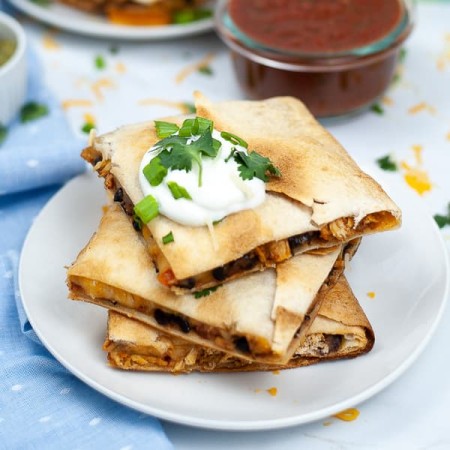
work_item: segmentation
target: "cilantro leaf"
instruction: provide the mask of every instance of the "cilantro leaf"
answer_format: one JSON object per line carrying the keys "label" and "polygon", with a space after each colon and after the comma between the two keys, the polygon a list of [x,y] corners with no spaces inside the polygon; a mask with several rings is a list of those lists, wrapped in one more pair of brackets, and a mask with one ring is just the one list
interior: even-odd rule
{"label": "cilantro leaf", "polygon": [[250,152],[248,155],[240,151],[234,152],[234,159],[239,165],[238,169],[240,173],[241,178],[245,180],[250,180],[255,177],[260,179],[266,183],[269,179],[266,173],[276,176],[280,176],[280,171],[272,163],[269,158],[262,156],[254,151]]}
{"label": "cilantro leaf", "polygon": [[175,133],[179,130],[179,128],[176,124],[168,122],[162,121],[154,121],[155,126],[157,135],[160,139],[170,136]]}
{"label": "cilantro leaf", "polygon": [[46,105],[40,104],[36,102],[31,101],[22,106],[20,113],[21,122],[24,123],[35,120],[44,116],[48,115],[48,108]]}
{"label": "cilantro leaf", "polygon": [[91,130],[95,128],[95,124],[87,122],[81,127],[81,131],[84,133],[89,134]]}
{"label": "cilantro leaf", "polygon": [[382,106],[378,103],[373,103],[370,109],[377,114],[382,115],[384,114],[384,110]]}
{"label": "cilantro leaf", "polygon": [[450,225],[450,218],[446,216],[436,214],[436,215],[433,216],[439,228],[442,228],[447,225]]}
{"label": "cilantro leaf", "polygon": [[207,288],[200,291],[195,292],[194,295],[194,296],[196,299],[208,296],[212,293],[216,291],[220,286],[214,286],[216,287]]}
{"label": "cilantro leaf", "polygon": [[392,160],[390,155],[386,155],[386,156],[380,158],[376,160],[376,161],[378,165],[382,170],[389,171],[397,171],[398,169],[396,162]]}

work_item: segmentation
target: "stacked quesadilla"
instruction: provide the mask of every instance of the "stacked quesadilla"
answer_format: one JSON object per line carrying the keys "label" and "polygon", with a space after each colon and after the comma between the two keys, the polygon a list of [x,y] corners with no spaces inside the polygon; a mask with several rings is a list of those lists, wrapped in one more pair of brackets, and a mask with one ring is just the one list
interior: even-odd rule
{"label": "stacked quesadilla", "polygon": [[[82,155],[103,179],[113,204],[107,207],[97,231],[69,269],[67,279],[70,298],[94,303],[109,310],[107,337],[104,346],[112,367],[138,370],[175,372],[248,371],[298,367],[323,360],[357,356],[371,350],[374,340],[373,331],[343,275],[346,262],[353,256],[363,235],[398,228],[402,213],[377,182],[362,171],[339,144],[310,114],[300,101],[290,98],[276,98],[258,102],[243,101],[212,103],[197,92],[196,97],[197,117],[171,119],[122,127],[114,132],[93,139]],[[197,190],[169,179],[170,172],[193,172],[200,188],[202,180],[208,185],[208,172],[227,144],[231,151],[222,157],[225,164],[234,159],[239,170],[229,178],[251,202],[258,196],[246,182],[257,176],[263,181],[263,197],[255,206],[234,210],[219,219],[208,217],[200,224],[178,219],[182,211],[197,202]],[[153,187],[167,184],[176,202],[175,213],[163,208],[161,198],[148,194],[146,179]],[[187,156],[192,157],[192,167],[185,164]]]}

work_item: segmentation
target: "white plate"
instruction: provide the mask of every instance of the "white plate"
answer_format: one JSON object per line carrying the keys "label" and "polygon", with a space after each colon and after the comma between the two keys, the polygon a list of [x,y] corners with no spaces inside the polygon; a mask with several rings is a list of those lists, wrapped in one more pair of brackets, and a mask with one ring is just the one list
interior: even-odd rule
{"label": "white plate", "polygon": [[[106,311],[99,307],[67,300],[64,267],[71,263],[96,229],[105,197],[101,181],[93,175],[82,175],[69,183],[54,196],[34,222],[24,245],[19,272],[22,297],[30,322],[44,344],[61,363],[82,380],[99,391],[123,404],[157,417],[184,424],[208,428],[234,430],[273,429],[320,419],[357,404],[383,389],[395,379],[415,360],[430,338],[441,316],[448,293],[449,267],[446,250],[434,221],[412,194],[390,184],[388,191],[402,208],[404,220],[402,230],[366,237],[346,273],[352,286],[373,325],[376,335],[376,344],[371,353],[355,360],[340,361],[275,373],[169,375],[123,372],[109,368],[101,348],[105,333]],[[279,389],[276,396],[269,395],[266,390],[272,387]],[[369,290],[376,293],[374,300],[367,297]]]}
{"label": "white plate", "polygon": [[106,38],[112,38],[136,40],[156,40],[174,38],[199,34],[209,31],[213,28],[213,19],[209,18],[183,25],[153,26],[125,26],[112,24],[105,18],[99,15],[89,14],[71,7],[58,3],[57,0],[52,0],[48,6],[41,6],[29,0],[9,0],[10,3],[23,12],[49,25],[69,31],[85,35]]}

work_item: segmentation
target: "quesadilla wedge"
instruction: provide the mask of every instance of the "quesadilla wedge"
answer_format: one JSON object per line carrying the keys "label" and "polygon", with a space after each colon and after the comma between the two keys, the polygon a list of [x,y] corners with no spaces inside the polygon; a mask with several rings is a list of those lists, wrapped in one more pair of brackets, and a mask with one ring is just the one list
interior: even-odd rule
{"label": "quesadilla wedge", "polygon": [[[215,286],[250,273],[272,267],[296,255],[317,249],[324,252],[352,239],[368,234],[397,228],[401,221],[401,211],[376,181],[362,171],[342,147],[313,117],[299,100],[288,97],[280,97],[262,101],[233,101],[213,103],[197,92],[196,105],[198,117],[212,121],[216,130],[245,139],[249,149],[270,160],[281,176],[271,176],[265,186],[265,199],[259,206],[233,213],[211,226],[189,226],[181,224],[161,214],[141,227],[150,254],[159,273],[158,280],[178,293],[198,291]],[[105,186],[133,221],[135,208],[145,197],[140,182],[140,165],[147,152],[159,141],[154,122],[124,126],[115,131],[92,139],[90,146],[81,154],[105,180]],[[175,237],[169,246],[164,244],[164,238],[169,235]],[[184,118],[167,119],[181,125]]]}
{"label": "quesadilla wedge", "polygon": [[106,352],[110,366],[118,369],[157,372],[186,373],[195,371],[206,372],[225,372],[279,370],[309,365],[323,361],[357,357],[370,351],[374,344],[374,335],[371,325],[351,290],[345,277],[341,276],[337,283],[325,295],[319,311],[303,341],[296,349],[290,360],[285,365],[273,365],[248,361],[217,350],[193,344],[183,339],[173,336],[111,310],[108,315],[107,335],[103,347]]}
{"label": "quesadilla wedge", "polygon": [[199,345],[222,350],[243,358],[266,362],[286,362],[305,335],[317,312],[324,294],[337,280],[343,270],[346,258],[353,254],[359,242],[352,242],[323,256],[311,255],[300,255],[279,265],[279,277],[273,268],[243,277],[216,288],[191,295],[176,295],[156,280],[156,274],[142,238],[136,233],[120,206],[115,204],[106,210],[97,231],[66,273],[70,299],[90,302],[116,311]]}

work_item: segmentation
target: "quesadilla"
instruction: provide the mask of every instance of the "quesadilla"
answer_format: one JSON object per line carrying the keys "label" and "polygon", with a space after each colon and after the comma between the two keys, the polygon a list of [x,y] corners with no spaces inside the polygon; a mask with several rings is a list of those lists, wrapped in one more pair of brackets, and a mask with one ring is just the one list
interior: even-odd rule
{"label": "quesadilla", "polygon": [[303,341],[296,349],[290,360],[284,365],[274,365],[251,362],[217,350],[193,344],[183,339],[173,336],[111,310],[108,315],[107,335],[103,346],[111,366],[118,369],[157,372],[186,373],[195,371],[206,372],[224,372],[278,370],[304,366],[323,361],[357,357],[370,351],[374,344],[374,335],[371,325],[351,290],[345,277],[341,276],[338,282],[325,295],[319,311]]}
{"label": "quesadilla", "polygon": [[[265,199],[259,206],[233,213],[211,226],[186,226],[160,214],[141,228],[150,254],[159,273],[158,280],[178,293],[200,291],[240,277],[249,273],[272,268],[294,256],[313,250],[332,251],[339,245],[366,234],[394,229],[401,224],[401,211],[376,181],[362,171],[337,141],[318,123],[299,100],[287,96],[260,101],[233,101],[212,103],[197,92],[196,105],[198,117],[213,122],[215,129],[233,136],[238,136],[248,144],[248,148],[271,161],[280,176],[271,176],[265,186]],[[145,198],[140,182],[140,165],[145,155],[159,140],[155,126],[153,122],[124,126],[115,131],[92,139],[91,145],[81,154],[105,180],[105,185],[133,222],[135,207]],[[164,238],[169,235],[175,237],[171,245],[164,245]],[[173,122],[180,125],[184,118],[173,118]]]}
{"label": "quesadilla", "polygon": [[358,244],[357,240],[321,256],[305,254],[293,258],[278,266],[277,271],[270,269],[243,277],[220,286],[191,295],[177,295],[157,281],[155,271],[143,240],[134,230],[130,222],[119,206],[115,204],[106,210],[97,231],[66,273],[70,299],[90,302],[119,312],[198,345],[218,349],[246,359],[267,362],[285,362],[290,358],[298,344],[304,337],[317,312],[325,292],[334,285],[344,269],[345,259],[355,252]]}

